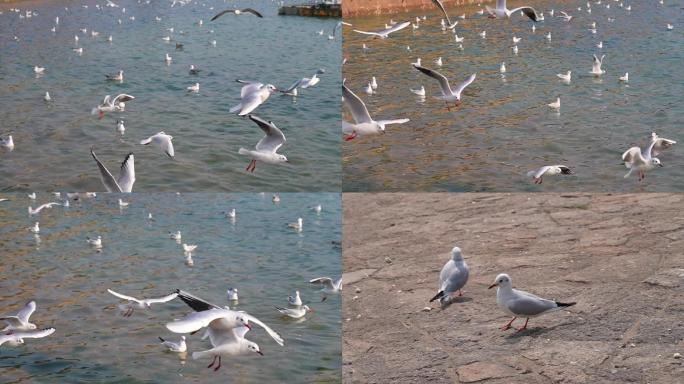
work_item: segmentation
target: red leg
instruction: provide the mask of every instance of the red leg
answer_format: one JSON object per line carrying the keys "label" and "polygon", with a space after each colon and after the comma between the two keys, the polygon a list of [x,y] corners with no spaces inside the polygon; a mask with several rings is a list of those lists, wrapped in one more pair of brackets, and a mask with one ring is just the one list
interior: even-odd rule
{"label": "red leg", "polygon": [[461,296],[463,296],[463,291],[460,289],[459,289],[458,294],[459,298]]}
{"label": "red leg", "polygon": [[347,136],[344,140],[346,141],[350,141],[357,137],[358,135],[358,134],[355,130],[352,134]]}
{"label": "red leg", "polygon": [[99,111],[99,117],[100,121],[104,116],[104,112],[103,111]]}
{"label": "red leg", "polygon": [[501,328],[502,331],[506,331],[506,330],[510,329],[513,322],[517,317],[513,317],[510,322],[509,322]]}
{"label": "red leg", "polygon": [[218,371],[216,370],[220,369],[221,365],[221,356],[218,356],[218,364],[214,369],[214,371]]}
{"label": "red leg", "polygon": [[257,164],[256,160],[253,160],[253,162],[251,170],[252,174],[254,172],[256,167],[256,162]]}
{"label": "red leg", "polygon": [[207,366],[207,368],[211,368],[214,364],[216,361],[217,357],[216,354],[213,358],[213,359],[210,365]]}
{"label": "red leg", "polygon": [[527,329],[527,325],[529,320],[529,318],[526,318],[526,321],[523,327],[519,328],[516,333],[520,332]]}

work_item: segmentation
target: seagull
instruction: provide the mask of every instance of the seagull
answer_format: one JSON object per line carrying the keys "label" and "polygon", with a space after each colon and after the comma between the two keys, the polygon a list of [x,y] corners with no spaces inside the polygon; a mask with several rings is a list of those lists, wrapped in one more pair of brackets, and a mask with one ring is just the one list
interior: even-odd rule
{"label": "seagull", "polygon": [[551,41],[551,32],[550,32],[545,35],[546,39],[546,40]]}
{"label": "seagull", "polygon": [[384,39],[388,38],[390,34],[396,32],[405,28],[411,24],[410,20],[405,22],[398,23],[391,27],[377,32],[370,32],[353,29],[353,31],[362,34],[374,36],[374,38],[379,38]]}
{"label": "seagull", "polygon": [[52,206],[59,205],[61,205],[59,203],[55,202],[51,202],[49,203],[43,204],[34,209],[30,206],[29,205],[28,210],[29,216],[34,215],[39,213],[44,209],[48,208],[52,208]]}
{"label": "seagull", "polygon": [[27,229],[31,232],[35,234],[37,234],[41,231],[40,230],[39,222],[35,222],[33,226]]}
{"label": "seagull", "polygon": [[352,114],[354,124],[342,121],[342,132],[350,135],[345,138],[346,141],[352,140],[359,135],[367,135],[381,133],[385,133],[385,126],[391,124],[402,124],[408,122],[410,119],[380,120],[376,121],[372,119],[363,101],[342,83],[344,103]]}
{"label": "seagull", "polygon": [[0,147],[2,147],[7,149],[11,152],[14,148],[14,144],[12,135],[8,135],[7,138],[1,138],[0,136]]}
{"label": "seagull", "polygon": [[364,87],[364,92],[369,95],[371,95],[375,93],[370,82],[369,82],[365,88]]}
{"label": "seagull", "polygon": [[195,84],[186,88],[187,92],[198,93],[200,89],[200,87],[199,83],[195,83]]}
{"label": "seagull", "polygon": [[601,69],[602,63],[605,56],[606,55],[602,55],[600,59],[594,54],[593,57],[593,61],[592,70],[590,73],[597,77],[600,76],[606,72],[606,71]]}
{"label": "seagull", "polygon": [[516,44],[521,41],[522,38],[521,38],[514,36],[512,38],[513,43]]}
{"label": "seagull", "polygon": [[117,120],[117,127],[116,127],[118,132],[122,135],[124,134],[125,130],[124,121],[122,120]]}
{"label": "seagull", "polygon": [[[455,42],[460,43],[462,43],[464,41],[464,37],[460,37],[456,34],[454,34],[455,38]],[[416,65],[420,66],[420,63],[419,63]]]}
{"label": "seagull", "polygon": [[251,8],[247,8],[243,9],[228,9],[221,12],[215,15],[210,21],[213,21],[225,14],[230,13],[237,15],[246,14],[250,13],[260,18],[263,18],[263,15],[257,11]]}
{"label": "seagull", "polygon": [[432,0],[432,3],[436,5],[441,11],[446,19],[447,23],[445,26],[446,29],[454,29],[458,23],[458,21],[456,21],[452,23],[441,1],[439,0]]}
{"label": "seagull", "polygon": [[123,82],[124,78],[123,74],[124,72],[123,70],[119,70],[118,73],[114,74],[107,74],[105,75],[106,79],[110,81],[114,81]]}
{"label": "seagull", "polygon": [[417,60],[415,62],[411,63],[412,65],[417,66],[421,66],[421,58],[417,58]]}
{"label": "seagull", "polygon": [[129,202],[125,202],[121,199],[118,199],[118,203],[119,207],[125,207],[129,206],[130,203]]}
{"label": "seagull", "polygon": [[88,238],[85,240],[89,243],[88,244],[97,248],[102,248],[102,240],[101,236],[98,236],[98,237],[94,239]]}
{"label": "seagull", "polygon": [[318,215],[320,215],[323,208],[323,206],[319,204],[317,204],[310,208]]}
{"label": "seagull", "polygon": [[[572,20],[573,16],[568,15],[566,12],[562,11],[560,11],[560,15],[556,17],[564,19],[566,22],[570,22]],[[552,14],[551,16],[553,16]]]}
{"label": "seagull", "polygon": [[328,294],[335,294],[339,293],[342,289],[342,278],[338,279],[337,281],[333,281],[330,277],[319,277],[309,281],[310,283],[322,285],[323,287],[321,291],[322,295],[322,301],[326,300]]}
{"label": "seagull", "polygon": [[376,90],[378,87],[377,81],[375,76],[373,76],[372,79],[371,83],[370,83],[373,90]]}
{"label": "seagull", "polygon": [[458,291],[459,296],[463,296],[461,290],[467,282],[469,274],[469,269],[462,255],[461,249],[458,247],[454,247],[451,252],[452,257],[443,267],[440,273],[438,288],[438,293],[430,299],[430,302],[439,299],[442,308],[445,308],[449,303],[453,295]]}
{"label": "seagull", "polygon": [[625,82],[625,83],[629,81],[629,75],[627,71],[624,76],[619,77],[619,81],[624,82]]}
{"label": "seagull", "polygon": [[233,113],[237,112],[238,116],[246,116],[267,100],[272,93],[278,91],[276,87],[270,84],[263,84],[259,82],[248,82],[240,80],[236,80],[237,82],[245,84],[241,89],[241,103],[231,108],[229,112]]}
{"label": "seagull", "polygon": [[[193,352],[192,357],[196,359],[207,357],[213,357],[211,364],[206,368],[213,368],[216,372],[221,366],[221,359],[223,355],[227,357],[252,353],[256,353],[263,356],[258,344],[244,338],[245,334],[251,329],[243,326],[228,329],[222,328],[209,324],[208,334],[213,348],[208,350]],[[218,358],[218,364],[214,367],[216,362]],[[209,314],[216,315],[214,312]]]}
{"label": "seagull", "polygon": [[483,38],[486,38],[486,31],[483,31],[478,34]]}
{"label": "seagull", "polygon": [[183,243],[182,246],[185,253],[192,253],[197,247],[197,245],[189,245],[185,243]]}
{"label": "seagull", "polygon": [[653,156],[656,156],[663,152],[665,149],[669,149],[672,145],[676,144],[676,141],[664,138],[660,138],[654,131],[651,135],[652,145],[651,152]]}
{"label": "seagull", "polygon": [[556,101],[553,102],[548,104],[548,108],[549,107],[553,109],[559,110],[560,108],[560,97],[557,97]]}
{"label": "seagull", "polygon": [[300,233],[303,229],[303,220],[300,216],[300,218],[298,218],[296,223],[290,223],[289,222],[288,227],[296,230]]}
{"label": "seagull", "polygon": [[622,154],[622,159],[627,169],[629,169],[628,173],[624,175],[624,178],[628,178],[636,169],[638,172],[638,181],[642,181],[645,177],[645,172],[652,169],[656,166],[664,167],[658,157],[653,157],[665,150],[677,142],[666,139],[661,139],[654,133],[652,133],[651,141],[644,154],[640,147],[635,146],[630,148]]}
{"label": "seagull", "polygon": [[558,302],[553,300],[544,299],[527,292],[513,289],[511,279],[507,274],[499,274],[494,282],[489,288],[497,287],[497,303],[499,307],[507,313],[513,316],[512,320],[500,329],[503,331],[510,329],[513,322],[518,316],[522,316],[526,317],[526,321],[523,327],[519,328],[518,332],[525,330],[530,317],[536,317],[543,314],[559,310],[576,304],[575,302],[567,303]]}
{"label": "seagull", "polygon": [[519,50],[517,45],[516,45],[512,47],[512,50],[515,55],[517,55]]}
{"label": "seagull", "polygon": [[126,310],[123,315],[125,317],[130,317],[133,313],[135,308],[144,309],[150,309],[152,304],[169,302],[179,296],[178,295],[177,291],[166,296],[160,298],[140,299],[133,297],[121,294],[110,289],[106,289],[109,293],[121,299],[128,301],[129,303]]}
{"label": "seagull", "polygon": [[196,69],[194,65],[192,64],[190,64],[189,69],[189,74],[192,75],[198,75],[201,70],[200,69]]}
{"label": "seagull", "polygon": [[425,96],[425,90],[424,86],[422,86],[418,89],[410,89],[411,92],[419,96]]}
{"label": "seagull", "polygon": [[305,305],[297,308],[287,308],[275,307],[282,315],[287,316],[291,318],[297,319],[301,318],[305,316],[307,312],[314,312],[307,306],[309,305]]}
{"label": "seagull", "polygon": [[254,150],[249,150],[241,147],[237,153],[252,157],[252,158],[245,171],[254,172],[257,160],[272,164],[279,164],[288,161],[287,157],[281,154],[276,151],[285,143],[286,139],[283,133],[273,122],[264,120],[256,116],[248,115],[249,119],[256,123],[264,132],[265,136],[257,143]]}
{"label": "seagull", "polygon": [[172,62],[172,58],[167,52],[165,55],[165,61],[167,65],[171,63]]}
{"label": "seagull", "polygon": [[505,62],[502,62],[500,66],[500,73],[502,73],[502,74],[506,72],[506,67]]}
{"label": "seagull", "polygon": [[35,200],[37,196],[35,192],[31,192],[33,193],[27,195],[29,199],[34,200]]}
{"label": "seagull", "polygon": [[236,210],[237,209],[233,208],[231,210],[226,213],[226,215],[228,218],[235,219],[236,217]]}
{"label": "seagull", "polygon": [[280,201],[280,199],[279,195],[275,194],[272,196],[272,200],[273,204],[278,204]]}
{"label": "seagull", "polygon": [[239,300],[238,293],[238,289],[236,288],[228,288],[227,291],[227,297],[229,301],[237,301]]}
{"label": "seagull", "polygon": [[475,80],[477,74],[472,74],[466,81],[458,85],[457,89],[452,90],[446,77],[438,72],[419,66],[413,66],[418,70],[438,81],[443,95],[437,97],[437,98],[445,101],[449,109],[449,102],[457,104],[460,103],[461,95],[462,91]]}
{"label": "seagull", "polygon": [[173,136],[165,134],[165,132],[161,131],[156,134],[145,139],[139,142],[142,145],[148,145],[152,143],[159,146],[172,160],[175,154],[172,141]]}
{"label": "seagull", "polygon": [[34,72],[37,74],[43,74],[45,71],[45,67],[34,66]]}
{"label": "seagull", "polygon": [[113,176],[100,160],[96,156],[92,148],[91,149],[91,154],[98,166],[102,182],[108,192],[124,192],[128,193],[132,192],[132,189],[135,182],[135,175],[134,156],[132,152],[127,155],[121,165],[118,179],[115,179]]}
{"label": "seagull", "polygon": [[288,296],[288,301],[289,305],[296,306],[301,306],[302,304],[302,300],[301,300],[299,291],[297,289],[294,296]]}
{"label": "seagull", "polygon": [[55,332],[55,328],[47,328],[41,330],[23,331],[0,335],[0,346],[6,343],[12,346],[17,346],[24,343],[23,339],[28,338],[41,338],[46,337],[50,335]]}
{"label": "seagull", "polygon": [[177,231],[176,233],[169,233],[169,238],[172,239],[179,241],[181,240],[182,236],[181,231]]}
{"label": "seagull", "polygon": [[535,22],[540,20],[540,16],[533,7],[528,6],[524,6],[509,10],[506,6],[506,0],[497,0],[496,8],[492,8],[486,5],[486,10],[489,14],[489,18],[510,18],[514,14],[519,11],[520,11],[525,15]]}
{"label": "seagull", "polygon": [[4,316],[0,317],[0,321],[3,321],[7,323],[7,326],[0,332],[17,331],[23,331],[34,330],[38,327],[34,324],[29,322],[30,317],[36,309],[36,305],[35,301],[30,301],[14,316]]}
{"label": "seagull", "polygon": [[187,338],[183,335],[179,341],[180,342],[176,342],[168,341],[166,340],[161,337],[158,337],[161,342],[162,345],[166,347],[169,351],[173,352],[182,353],[187,351],[186,339]]}
{"label": "seagull", "polygon": [[567,73],[565,74],[557,74],[556,76],[563,81],[569,83],[571,80],[571,71],[567,71]]}
{"label": "seagull", "polygon": [[434,60],[434,62],[436,65],[441,67],[443,64],[442,58],[441,55],[438,59]]}
{"label": "seagull", "polygon": [[125,110],[125,103],[136,98],[132,96],[127,94],[119,94],[112,100],[110,95],[106,95],[102,103],[92,110],[92,114],[96,114],[99,113],[99,117],[101,120],[105,112],[121,112]]}
{"label": "seagull", "polygon": [[597,48],[602,49],[603,47],[603,41],[600,41],[600,42],[596,44]]}
{"label": "seagull", "polygon": [[675,27],[671,24],[669,22],[666,26],[667,30],[673,30],[674,28]]}
{"label": "seagull", "polygon": [[543,180],[543,176],[554,176],[559,174],[564,175],[572,174],[571,169],[566,166],[562,165],[547,165],[549,166],[544,166],[538,169],[527,172],[527,176],[533,178],[535,184],[542,184]]}

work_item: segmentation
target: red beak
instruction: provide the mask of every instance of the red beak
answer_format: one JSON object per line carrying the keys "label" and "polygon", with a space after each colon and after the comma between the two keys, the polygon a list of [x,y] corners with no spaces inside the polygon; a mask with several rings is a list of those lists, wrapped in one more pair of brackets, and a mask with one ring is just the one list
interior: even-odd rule
{"label": "red beak", "polygon": [[499,286],[497,285],[499,284],[495,283],[491,285],[487,288],[490,289],[494,287]]}
{"label": "red beak", "polygon": [[250,331],[252,329],[250,325],[248,324],[244,324],[246,328],[247,327]]}
{"label": "red beak", "polygon": [[264,356],[264,354],[260,351],[258,351],[256,352],[262,356]]}

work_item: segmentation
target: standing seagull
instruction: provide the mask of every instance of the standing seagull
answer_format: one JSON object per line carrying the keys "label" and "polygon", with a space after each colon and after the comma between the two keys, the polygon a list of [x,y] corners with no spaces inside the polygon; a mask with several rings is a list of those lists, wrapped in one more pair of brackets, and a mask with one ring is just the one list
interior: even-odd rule
{"label": "standing seagull", "polygon": [[524,6],[509,10],[506,6],[506,0],[497,0],[496,8],[492,8],[486,5],[486,10],[489,14],[489,18],[510,18],[514,14],[519,11],[520,11],[530,18],[531,20],[536,21],[540,20],[540,16],[533,7],[528,6]]}
{"label": "standing seagull", "polygon": [[310,280],[310,283],[322,285],[323,287],[321,291],[322,295],[322,301],[326,300],[328,294],[335,294],[339,293],[342,289],[342,278],[338,279],[337,281],[333,281],[330,277],[321,277]]}
{"label": "standing seagull", "polygon": [[285,143],[286,139],[283,133],[273,122],[264,120],[256,116],[248,115],[249,119],[256,123],[266,134],[256,145],[255,150],[248,150],[244,148],[240,148],[238,152],[239,154],[253,157],[245,171],[254,172],[257,160],[272,164],[277,164],[289,161],[284,155],[277,153],[277,150]]}
{"label": "standing seagull", "polygon": [[443,267],[440,273],[438,293],[430,300],[430,302],[439,299],[442,308],[445,308],[450,302],[452,295],[458,291],[459,296],[463,296],[461,290],[467,282],[469,274],[469,269],[462,255],[460,247],[454,247],[452,250],[452,259],[447,262]]}
{"label": "standing seagull", "polygon": [[385,126],[391,124],[402,124],[408,122],[410,119],[380,120],[376,121],[372,119],[363,101],[348,88],[343,84],[342,86],[344,102],[351,113],[355,124],[342,121],[342,132],[350,135],[344,139],[347,141],[351,140],[360,135],[365,135],[376,134],[385,132]]}
{"label": "standing seagull", "polygon": [[278,91],[276,87],[270,84],[263,84],[259,82],[249,82],[241,80],[236,80],[237,82],[245,84],[241,89],[241,103],[231,108],[229,112],[233,113],[237,112],[238,116],[246,116],[267,100],[272,93]]}
{"label": "standing seagull", "polygon": [[552,300],[544,299],[527,292],[513,289],[511,278],[506,274],[499,274],[494,282],[489,288],[497,287],[497,303],[499,307],[507,313],[513,316],[512,320],[500,329],[503,331],[510,329],[513,322],[518,316],[522,316],[526,317],[526,321],[523,327],[519,328],[518,332],[525,330],[530,317],[536,317],[543,314],[559,310],[576,304],[575,302],[567,303],[557,302]]}
{"label": "standing seagull", "polygon": [[601,69],[603,59],[604,59],[605,55],[602,55],[600,59],[594,54],[593,57],[592,71],[590,73],[597,77],[600,76],[606,72],[606,71]]}
{"label": "standing seagull", "polygon": [[396,32],[405,28],[409,26],[412,23],[409,21],[405,21],[407,22],[398,23],[391,27],[377,32],[370,32],[358,30],[354,29],[353,31],[359,33],[367,35],[371,35],[375,38],[379,38],[384,39],[388,38],[390,33]]}
{"label": "standing seagull", "polygon": [[434,4],[440,9],[444,16],[447,22],[447,25],[445,25],[446,29],[453,29],[458,23],[458,21],[452,23],[441,1],[439,0],[432,0],[433,4]]}
{"label": "standing seagull", "polygon": [[263,18],[263,15],[257,11],[251,8],[246,8],[241,10],[239,9],[228,9],[221,12],[215,15],[210,21],[213,21],[225,14],[227,13],[231,13],[237,15],[245,14],[250,13],[260,18]]}
{"label": "standing seagull", "polygon": [[165,134],[166,133],[162,131],[141,141],[140,144],[143,145],[149,145],[151,142],[157,145],[173,160],[175,154],[173,144],[172,142],[173,136]]}
{"label": "standing seagull", "polygon": [[435,79],[439,82],[442,93],[438,98],[445,101],[448,108],[450,101],[456,105],[460,102],[462,91],[474,81],[476,77],[476,74],[472,74],[467,80],[457,86],[456,90],[452,90],[448,80],[445,76],[433,70],[423,67],[414,65],[415,68],[425,74]]}
{"label": "standing seagull", "polygon": [[136,180],[135,177],[134,156],[132,152],[127,155],[121,165],[120,171],[118,179],[115,179],[109,171],[97,157],[91,147],[91,155],[96,162],[100,171],[101,180],[108,192],[125,192],[130,193]]}

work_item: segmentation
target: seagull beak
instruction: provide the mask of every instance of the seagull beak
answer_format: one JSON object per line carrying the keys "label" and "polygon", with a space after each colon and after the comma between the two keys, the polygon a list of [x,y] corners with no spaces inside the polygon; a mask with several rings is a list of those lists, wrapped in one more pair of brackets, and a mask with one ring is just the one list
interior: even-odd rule
{"label": "seagull beak", "polygon": [[660,167],[665,167],[661,164],[659,164]]}
{"label": "seagull beak", "polygon": [[264,356],[263,352],[259,350],[260,351],[257,351],[258,354],[262,356]]}
{"label": "seagull beak", "polygon": [[248,328],[250,330],[253,328],[248,324],[243,325]]}
{"label": "seagull beak", "polygon": [[489,289],[493,288],[499,285],[496,283],[495,283],[491,285],[487,288]]}

